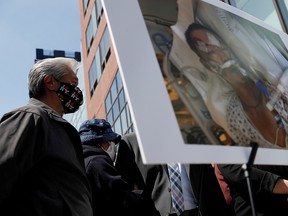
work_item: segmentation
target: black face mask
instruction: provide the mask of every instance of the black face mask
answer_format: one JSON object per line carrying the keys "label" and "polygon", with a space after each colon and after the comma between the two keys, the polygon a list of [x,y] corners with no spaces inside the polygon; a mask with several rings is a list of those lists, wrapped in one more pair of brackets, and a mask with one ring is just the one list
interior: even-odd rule
{"label": "black face mask", "polygon": [[83,103],[83,96],[82,91],[75,85],[70,83],[62,82],[58,82],[60,83],[60,87],[59,88],[56,92],[61,101],[62,105],[64,109],[64,113],[73,113],[79,109],[79,108]]}

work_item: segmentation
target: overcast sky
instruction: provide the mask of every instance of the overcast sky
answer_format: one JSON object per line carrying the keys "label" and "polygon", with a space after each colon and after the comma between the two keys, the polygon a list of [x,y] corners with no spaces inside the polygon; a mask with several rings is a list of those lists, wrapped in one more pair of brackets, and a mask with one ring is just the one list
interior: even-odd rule
{"label": "overcast sky", "polygon": [[1,79],[0,92],[0,117],[6,112],[17,107],[24,105],[28,102],[28,93],[27,76],[36,56],[36,48],[41,48],[51,50],[80,51],[80,41],[81,39],[78,0],[0,0],[0,7],[0,61],[1,65],[0,70]]}

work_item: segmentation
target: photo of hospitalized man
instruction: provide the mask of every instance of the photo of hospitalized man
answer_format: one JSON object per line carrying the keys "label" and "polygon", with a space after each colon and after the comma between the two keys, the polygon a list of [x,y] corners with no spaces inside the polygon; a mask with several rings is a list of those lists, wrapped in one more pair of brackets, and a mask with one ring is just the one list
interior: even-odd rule
{"label": "photo of hospitalized man", "polygon": [[251,142],[256,142],[260,147],[279,148],[286,148],[288,141],[287,135],[288,127],[287,102],[284,95],[277,95],[278,92],[273,85],[264,79],[255,79],[255,76],[250,75],[255,73],[250,71],[249,67],[245,67],[242,63],[232,51],[219,36],[211,29],[201,24],[194,22],[186,28],[185,35],[186,41],[191,49],[195,52],[206,69],[220,77],[227,86],[231,87],[232,91],[227,98],[227,102],[224,107],[225,111],[225,119],[226,125],[221,125],[237,145],[245,146],[249,146]]}

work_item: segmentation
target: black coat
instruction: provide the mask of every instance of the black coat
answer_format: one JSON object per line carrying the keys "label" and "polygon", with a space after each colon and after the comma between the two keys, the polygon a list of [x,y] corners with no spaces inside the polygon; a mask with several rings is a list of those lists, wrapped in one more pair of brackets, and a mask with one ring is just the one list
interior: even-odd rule
{"label": "black coat", "polygon": [[[256,216],[281,216],[287,215],[288,211],[288,195],[281,195],[272,193],[274,187],[278,179],[281,177],[288,179],[288,167],[282,166],[254,165],[249,172],[249,178],[251,187],[253,194],[253,199],[255,206]],[[224,177],[230,188],[231,194],[233,201],[234,208],[237,216],[241,216],[252,215],[249,193],[247,183],[247,179],[244,174],[244,170],[243,170],[241,165],[218,165],[219,169]]]}
{"label": "black coat", "polygon": [[80,139],[77,130],[70,124],[49,107],[34,99],[31,99],[28,105],[8,113],[4,115],[0,122],[0,215],[3,216],[7,215],[12,216],[26,215],[57,216],[92,216],[92,203],[91,190],[85,170]]}
{"label": "black coat", "polygon": [[[145,164],[143,163],[135,133],[129,133],[131,134],[124,135],[119,147],[121,151],[121,147],[127,151],[132,151],[132,156],[129,157],[134,158],[140,171],[145,184],[145,192],[146,196],[151,196],[154,201],[156,207],[162,216],[166,216],[169,215],[171,206],[171,188],[167,166],[166,164]],[[224,196],[221,190],[215,175],[214,170],[210,164],[192,165],[194,164],[189,164],[188,169],[189,173],[188,173],[193,191],[199,208],[199,215],[204,216],[213,216],[217,215],[226,216],[232,216],[234,215],[230,208],[226,204]],[[124,159],[121,157],[119,152],[118,159],[122,164],[127,164]],[[129,176],[129,168],[121,170]],[[129,165],[121,165],[124,167],[129,167]]]}
{"label": "black coat", "polygon": [[[92,189],[92,194],[94,213],[95,216],[113,216],[118,215],[133,216],[137,215],[142,216],[158,216],[158,213],[155,208],[152,200],[144,196],[144,195],[142,190],[135,190],[131,183],[129,186],[128,181],[124,180],[114,165],[109,155],[98,146],[89,144],[90,145],[83,145],[84,158],[87,173]],[[129,164],[133,164],[132,160]]]}

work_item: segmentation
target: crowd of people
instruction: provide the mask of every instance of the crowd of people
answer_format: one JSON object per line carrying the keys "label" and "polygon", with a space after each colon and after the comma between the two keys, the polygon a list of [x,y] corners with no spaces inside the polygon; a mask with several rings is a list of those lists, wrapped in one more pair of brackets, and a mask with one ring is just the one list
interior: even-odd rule
{"label": "crowd of people", "polygon": [[[94,118],[84,121],[78,130],[64,119],[63,114],[76,112],[83,102],[83,96],[81,90],[77,87],[78,81],[76,74],[79,62],[68,58],[57,57],[41,60],[35,63],[28,74],[29,100],[27,105],[15,109],[3,115],[0,121],[0,153],[0,207],[1,215],[88,215],[129,215],[182,216],[213,215],[217,212],[221,212],[221,215],[230,215],[222,192],[215,175],[213,167],[209,165],[197,166],[190,164],[177,164],[179,174],[171,168],[171,164],[144,165],[142,160],[135,132],[122,136],[112,130],[110,123],[103,119]],[[177,185],[182,197],[180,204],[176,196],[172,185]],[[171,176],[181,176],[181,183],[177,182]]]}
{"label": "crowd of people", "polygon": [[[121,135],[114,132],[109,122],[100,118],[92,118],[83,122],[78,130],[63,118],[63,114],[76,112],[83,102],[83,95],[78,86],[78,79],[76,74],[79,64],[75,59],[58,57],[41,60],[35,63],[28,74],[29,100],[27,105],[13,110],[3,115],[0,121],[0,215],[83,216],[137,215],[162,216],[210,216],[214,215],[229,216],[252,215],[251,202],[244,171],[240,165],[230,164],[176,164],[174,171],[171,163],[147,165],[143,163],[135,132]],[[281,118],[276,109],[272,112],[266,106],[268,99],[259,86],[264,87],[264,83],[256,83],[250,79],[245,68],[237,60],[223,41],[211,30],[194,22],[185,33],[187,42],[207,69],[220,76],[233,91],[227,103],[227,132],[236,143],[247,146],[250,142],[256,142],[263,146],[287,148],[286,120]],[[253,165],[250,170],[251,186],[253,192],[257,216],[286,215],[288,211],[288,166],[265,166]]]}

